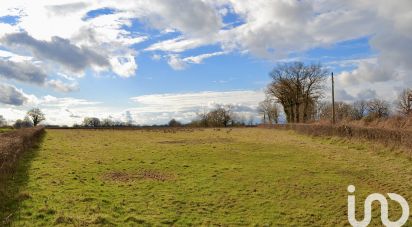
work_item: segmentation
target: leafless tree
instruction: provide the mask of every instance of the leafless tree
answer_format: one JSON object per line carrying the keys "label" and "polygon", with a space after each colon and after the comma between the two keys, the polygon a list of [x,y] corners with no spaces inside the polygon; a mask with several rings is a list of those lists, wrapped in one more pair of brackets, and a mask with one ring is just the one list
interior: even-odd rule
{"label": "leafless tree", "polygon": [[85,118],[84,118],[83,122],[83,126],[88,127],[99,127],[101,126],[101,122],[100,119],[99,119],[95,117],[87,117]]}
{"label": "leafless tree", "polygon": [[104,127],[110,127],[114,126],[114,122],[110,119],[108,118],[104,118],[106,119],[102,119],[101,122],[101,126]]}
{"label": "leafless tree", "polygon": [[209,126],[220,127],[222,126],[225,127],[229,126],[230,121],[231,123],[233,111],[233,107],[229,105],[225,105],[227,106],[217,106],[217,108],[211,111],[207,114],[207,118],[208,124]]}
{"label": "leafless tree", "polygon": [[[352,107],[351,105],[344,102],[335,102],[335,113],[336,120],[337,122],[350,119],[351,117]],[[318,111],[319,111],[318,115],[320,120],[331,120],[332,118],[332,103],[330,102],[320,102],[319,104]]]}
{"label": "leafless tree", "polygon": [[385,118],[389,116],[390,112],[390,106],[388,102],[384,100],[378,99],[374,99],[369,101],[368,100],[367,107],[368,117],[372,119],[379,118]]}
{"label": "leafless tree", "polygon": [[397,108],[399,113],[406,116],[412,114],[412,89],[404,89],[400,94],[398,98]]}
{"label": "leafless tree", "polygon": [[352,104],[351,117],[352,120],[360,120],[366,116],[367,114],[367,110],[368,110],[367,106],[367,101],[363,100],[358,100],[360,101],[356,101]]}
{"label": "leafless tree", "polygon": [[24,119],[24,120],[19,119],[15,121],[15,123],[13,125],[14,128],[26,128],[33,127],[33,123],[31,119],[27,116]]}
{"label": "leafless tree", "polygon": [[321,97],[324,91],[323,88],[328,71],[319,64],[305,65],[299,62],[280,64],[275,67],[270,74],[273,82],[268,86],[267,93],[275,98],[282,105],[286,115],[287,121],[293,123],[306,122],[314,111],[316,101]]}
{"label": "leafless tree", "polygon": [[43,112],[38,108],[33,108],[27,112],[27,116],[32,120],[34,126],[37,126],[41,121],[45,120],[45,116]]}
{"label": "leafless tree", "polygon": [[262,114],[263,118],[263,123],[267,123],[271,124],[273,123],[277,124],[278,123],[279,113],[279,108],[277,104],[274,100],[269,97],[265,97],[267,98],[263,101],[259,103],[258,111]]}

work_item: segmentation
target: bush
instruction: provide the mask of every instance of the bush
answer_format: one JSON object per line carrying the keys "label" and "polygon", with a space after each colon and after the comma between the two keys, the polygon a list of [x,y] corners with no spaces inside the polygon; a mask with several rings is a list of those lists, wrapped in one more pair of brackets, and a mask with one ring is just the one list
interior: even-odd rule
{"label": "bush", "polygon": [[3,181],[8,175],[13,173],[18,162],[18,160],[22,153],[31,148],[37,142],[44,132],[44,127],[37,127],[31,128],[22,129],[0,134],[0,185],[4,185]]}

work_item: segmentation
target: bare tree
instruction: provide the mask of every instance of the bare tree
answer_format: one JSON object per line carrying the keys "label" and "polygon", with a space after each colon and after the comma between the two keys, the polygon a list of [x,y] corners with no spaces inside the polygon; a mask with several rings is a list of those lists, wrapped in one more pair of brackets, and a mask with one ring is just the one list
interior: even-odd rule
{"label": "bare tree", "polygon": [[370,100],[367,104],[368,117],[372,119],[379,118],[385,118],[389,116],[390,112],[390,106],[388,102],[384,100],[378,99],[372,99],[374,100]]}
{"label": "bare tree", "polygon": [[[337,122],[350,119],[351,117],[352,107],[351,105],[344,102],[335,102],[335,108],[336,116],[335,114],[336,120]],[[320,120],[331,120],[332,118],[332,103],[330,102],[320,102],[318,108],[319,113],[318,114]]]}
{"label": "bare tree", "polygon": [[320,64],[313,64],[307,66],[300,62],[296,62],[292,63],[280,64],[275,67],[270,74],[273,82],[268,86],[267,93],[276,98],[278,102],[282,105],[286,115],[287,121],[293,123],[306,122],[314,111],[316,101],[323,95],[323,90],[324,82],[328,73]]}
{"label": "bare tree", "polygon": [[14,122],[13,127],[18,129],[19,128],[26,128],[33,127],[33,123],[31,119],[30,120],[28,116],[27,115],[24,119],[24,120],[19,119],[15,121],[15,124]]}
{"label": "bare tree", "polygon": [[230,121],[231,123],[233,111],[233,107],[229,105],[225,105],[227,106],[217,106],[217,108],[211,111],[207,114],[207,118],[208,124],[209,126],[220,127],[222,126],[225,127],[229,126]]}
{"label": "bare tree", "polygon": [[278,123],[279,113],[279,109],[277,104],[274,100],[269,97],[265,97],[267,98],[263,101],[259,103],[258,111],[263,115],[263,123],[268,123],[270,124],[275,123],[277,124]]}
{"label": "bare tree", "polygon": [[400,94],[398,98],[397,108],[399,113],[406,116],[412,114],[412,89],[404,89]]}
{"label": "bare tree", "polygon": [[32,120],[34,126],[37,126],[41,121],[45,120],[45,116],[43,112],[38,108],[33,108],[27,112],[27,116]]}
{"label": "bare tree", "polygon": [[106,119],[102,119],[101,122],[101,126],[106,127],[110,127],[114,126],[114,122],[110,119],[108,118],[104,118]]}
{"label": "bare tree", "polygon": [[367,101],[363,100],[358,100],[360,101],[356,101],[352,104],[352,108],[351,115],[352,120],[360,120],[366,116],[368,108]]}
{"label": "bare tree", "polygon": [[99,119],[95,117],[86,117],[83,122],[83,126],[88,127],[100,127],[101,125],[100,119]]}

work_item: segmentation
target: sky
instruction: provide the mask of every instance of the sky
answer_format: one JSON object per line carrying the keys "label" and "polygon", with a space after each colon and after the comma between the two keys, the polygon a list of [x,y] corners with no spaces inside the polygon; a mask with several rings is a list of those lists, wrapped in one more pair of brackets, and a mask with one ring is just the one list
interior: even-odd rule
{"label": "sky", "polygon": [[402,88],[412,87],[412,0],[389,1],[385,0],[232,0],[134,0],[58,1],[0,0],[0,114],[11,122],[24,116],[28,109],[39,106],[46,115],[46,124],[71,125],[75,123],[81,123],[84,117],[109,118],[113,120],[130,121],[136,124],[165,124],[172,118],[188,123],[200,113],[217,105],[230,104],[246,118],[258,120],[257,104],[265,98],[264,89],[270,81],[269,72],[279,63],[301,61],[307,64],[320,63],[336,74],[336,100],[350,102],[357,99],[381,98],[393,103]]}

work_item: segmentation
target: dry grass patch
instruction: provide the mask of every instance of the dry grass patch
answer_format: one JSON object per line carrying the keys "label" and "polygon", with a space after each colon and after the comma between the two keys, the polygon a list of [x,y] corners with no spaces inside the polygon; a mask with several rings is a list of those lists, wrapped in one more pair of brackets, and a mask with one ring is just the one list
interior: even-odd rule
{"label": "dry grass patch", "polygon": [[175,178],[173,174],[171,174],[156,170],[150,170],[146,169],[144,170],[140,170],[134,173],[127,172],[121,171],[117,171],[106,173],[103,175],[103,179],[107,181],[122,182],[128,182],[138,180],[151,180],[162,181],[171,180]]}

